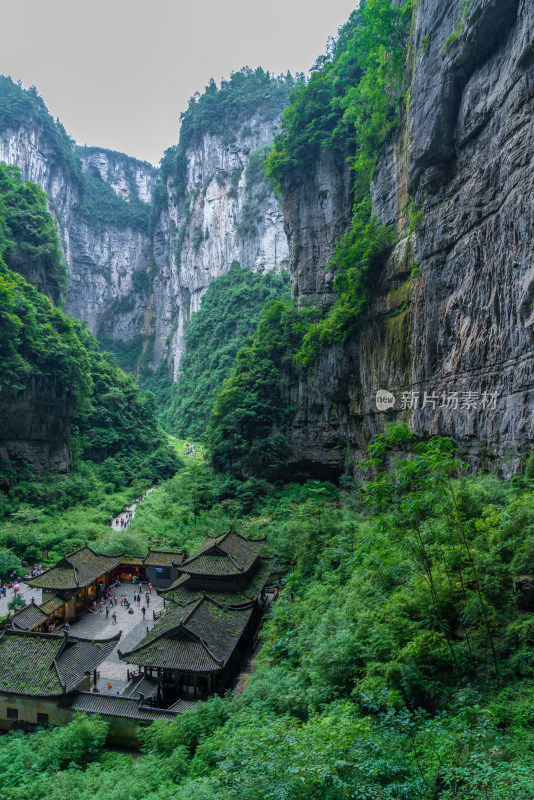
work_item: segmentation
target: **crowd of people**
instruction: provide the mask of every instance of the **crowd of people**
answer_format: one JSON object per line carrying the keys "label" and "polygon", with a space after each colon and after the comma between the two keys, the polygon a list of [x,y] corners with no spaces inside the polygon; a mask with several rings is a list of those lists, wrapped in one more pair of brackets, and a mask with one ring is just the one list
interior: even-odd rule
{"label": "crowd of people", "polygon": [[[108,523],[113,527],[122,529],[127,527],[133,519],[134,513],[131,506],[130,508],[125,508],[118,517],[114,521],[112,516],[109,517]],[[132,502],[136,505],[140,503],[143,497],[138,497]]]}
{"label": "crowd of people", "polygon": [[[17,576],[15,572],[12,572],[10,576],[10,580],[3,583],[0,588],[0,593],[2,597],[6,597],[7,591],[12,589],[15,596],[19,592],[21,580],[22,580],[21,576]],[[44,571],[42,565],[43,564],[35,564],[33,568],[23,577],[26,579],[30,577],[35,577]]]}
{"label": "crowd of people", "polygon": [[150,605],[150,597],[152,590],[152,584],[148,582],[144,597],[144,605],[141,607],[143,587],[142,581],[136,588],[135,584],[132,600],[131,602],[127,594],[122,594],[118,597],[116,593],[110,588],[105,593],[99,600],[93,600],[92,607],[93,612],[98,613],[104,613],[107,620],[111,611],[111,615],[113,624],[117,624],[117,614],[115,609],[119,605],[127,609],[129,614],[135,614],[135,603],[140,608],[144,620],[147,610]]}
{"label": "crowd of people", "polygon": [[116,528],[120,528],[122,529],[127,527],[130,523],[133,517],[133,513],[130,511],[125,511],[123,517],[122,515],[115,520],[115,524]]}

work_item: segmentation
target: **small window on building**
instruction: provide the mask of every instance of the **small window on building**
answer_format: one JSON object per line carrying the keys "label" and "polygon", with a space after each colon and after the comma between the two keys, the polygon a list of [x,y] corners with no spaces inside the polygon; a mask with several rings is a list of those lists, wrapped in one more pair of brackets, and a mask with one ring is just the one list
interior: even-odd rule
{"label": "small window on building", "polygon": [[171,574],[171,572],[170,567],[156,567],[155,569],[156,579],[169,579]]}
{"label": "small window on building", "polygon": [[16,708],[7,708],[7,718],[10,719],[18,719],[18,709]]}
{"label": "small window on building", "polygon": [[45,713],[39,713],[38,711],[37,716],[37,723],[40,724],[48,724],[49,720],[49,715]]}

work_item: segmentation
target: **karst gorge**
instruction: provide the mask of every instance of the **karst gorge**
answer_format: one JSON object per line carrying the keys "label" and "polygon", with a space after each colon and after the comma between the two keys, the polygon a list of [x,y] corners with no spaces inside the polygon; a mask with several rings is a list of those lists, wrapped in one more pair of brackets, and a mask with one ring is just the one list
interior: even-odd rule
{"label": "karst gorge", "polygon": [[306,76],[246,67],[194,94],[158,167],[103,147],[79,145],[49,112],[40,90],[0,75],[0,788],[5,800],[132,800],[531,800],[534,796],[534,172],[534,6],[530,0],[361,0]]}

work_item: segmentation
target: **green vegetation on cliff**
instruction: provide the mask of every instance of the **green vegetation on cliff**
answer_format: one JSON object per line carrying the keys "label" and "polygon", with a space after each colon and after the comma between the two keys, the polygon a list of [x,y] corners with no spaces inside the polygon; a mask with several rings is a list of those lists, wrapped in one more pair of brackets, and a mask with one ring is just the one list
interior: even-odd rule
{"label": "green vegetation on cliff", "polygon": [[313,180],[313,172],[323,150],[327,157],[348,159],[352,170],[354,197],[352,227],[338,242],[329,266],[335,273],[334,288],[339,298],[325,317],[314,324],[307,333],[299,353],[299,360],[305,363],[317,356],[325,346],[344,340],[356,330],[369,299],[374,275],[394,241],[394,235],[371,214],[370,185],[377,159],[386,140],[402,120],[403,96],[403,75],[406,64],[413,0],[394,5],[388,0],[365,0],[344,25],[328,53],[317,61],[309,82],[296,93],[282,120],[282,129],[266,161],[267,175],[283,191],[292,191],[300,182]]}
{"label": "green vegetation on cliff", "polygon": [[45,193],[37,185],[23,180],[19,168],[0,164],[0,255],[10,269],[21,274],[36,285],[38,289],[49,296],[54,302],[58,302],[67,285],[67,271],[61,255],[60,244],[56,227],[47,209]]}
{"label": "green vegetation on cliff", "polygon": [[[1,392],[6,395],[10,413],[17,414],[17,404],[36,417],[31,427],[40,431],[68,430],[69,422],[63,415],[71,415],[72,444],[76,455],[98,463],[107,462],[109,474],[115,457],[122,457],[121,467],[116,470],[115,485],[127,485],[140,478],[153,482],[172,475],[178,462],[157,422],[154,398],[148,393],[142,393],[132,376],[127,375],[118,367],[110,354],[100,352],[98,342],[81,323],[67,316],[46,297],[4,262],[1,253],[13,266],[22,268],[29,275],[38,274],[46,285],[53,285],[61,266],[57,236],[52,219],[46,210],[44,194],[35,185],[22,181],[18,169],[0,165],[0,370]],[[6,495],[19,490],[23,477],[31,482],[31,476],[20,464],[7,465],[0,478]],[[39,385],[49,385],[58,401],[56,410],[47,406],[49,417],[39,419]],[[5,438],[10,439],[10,418],[4,420],[2,431]]]}
{"label": "green vegetation on cliff", "polygon": [[25,389],[33,378],[44,377],[54,379],[58,393],[71,395],[81,402],[90,395],[92,384],[90,373],[88,352],[82,340],[83,335],[89,336],[78,322],[66,316],[46,296],[42,295],[21,276],[10,270],[0,257],[0,377],[2,388]]}
{"label": "green vegetation on cliff", "polygon": [[118,196],[110,185],[106,183],[99,177],[89,174],[83,174],[83,190],[82,201],[79,208],[79,212],[92,226],[113,226],[119,228],[131,228],[148,234],[151,206],[141,200],[135,195],[128,201]]}
{"label": "green vegetation on cliff", "polygon": [[[292,413],[288,405],[291,383],[296,381],[298,365],[307,365],[328,345],[346,340],[358,327],[370,297],[372,285],[394,241],[394,234],[372,215],[370,185],[377,159],[387,138],[402,119],[403,80],[412,10],[411,0],[395,6],[388,0],[364,0],[341,29],[337,39],[331,43],[328,53],[317,61],[309,82],[298,88],[283,116],[282,129],[264,163],[268,177],[283,192],[298,191],[303,182],[312,182],[314,170],[323,151],[327,157],[342,161],[348,159],[353,175],[354,203],[351,229],[339,240],[329,267],[335,272],[334,288],[339,298],[325,315],[313,308],[285,308],[262,318],[252,340],[238,355],[232,373],[215,400],[207,440],[214,467],[243,475],[278,475],[288,454],[284,428]],[[272,344],[279,341],[284,343],[283,349]]]}
{"label": "green vegetation on cliff", "polygon": [[3,388],[26,389],[34,378],[45,378],[53,380],[58,395],[68,394],[75,409],[74,423],[78,450],[97,462],[115,455],[148,452],[164,442],[164,436],[159,430],[156,420],[154,399],[149,395],[143,395],[132,376],[126,374],[118,367],[110,354],[100,352],[98,342],[78,321],[68,317],[19,275],[10,271],[0,259],[0,375]]}
{"label": "green vegetation on cliff", "polygon": [[62,168],[70,179],[77,183],[81,180],[81,164],[74,151],[74,142],[67,134],[62,124],[51,116],[42,98],[34,86],[27,90],[23,90],[21,83],[14,83],[10,77],[0,75],[0,131],[4,132],[10,129],[15,133],[25,125],[34,124],[41,129],[46,142],[49,146],[48,163],[52,169],[57,166]]}
{"label": "green vegetation on cliff", "polygon": [[185,335],[186,351],[181,363],[181,371],[178,383],[173,386],[169,405],[164,416],[167,428],[178,436],[199,440],[206,428],[215,393],[220,389],[223,380],[227,375],[238,351],[246,337],[254,331],[263,307],[269,302],[276,299],[289,299],[288,275],[271,272],[266,274],[254,273],[234,262],[227,273],[211,282],[203,298],[200,310],[193,315]]}
{"label": "green vegetation on cliff", "polygon": [[244,477],[255,475],[272,478],[281,476],[288,451],[284,428],[290,417],[289,394],[291,385],[295,378],[294,357],[302,341],[303,333],[317,314],[314,309],[296,309],[291,302],[275,301],[267,306],[262,313],[255,334],[246,341],[238,353],[234,365],[215,398],[205,439],[215,468],[221,471]]}
{"label": "green vegetation on cliff", "polygon": [[141,166],[149,169],[153,169],[149,164],[105,148],[79,146],[76,151],[81,157],[88,156],[92,153],[105,154],[111,164],[118,162],[124,173],[128,189],[128,199],[117,195],[111,186],[102,179],[98,170],[89,170],[83,174],[83,193],[82,200],[78,212],[93,224],[107,226],[112,225],[119,228],[127,227],[147,233],[150,219],[151,206],[139,198],[134,171],[136,167]]}
{"label": "green vegetation on cliff", "polygon": [[231,75],[229,80],[222,80],[219,88],[212,78],[202,94],[195,94],[189,101],[188,109],[182,113],[179,143],[166,151],[161,163],[161,170],[155,193],[155,204],[156,212],[166,203],[167,181],[171,179],[178,195],[185,193],[186,150],[198,144],[204,135],[220,135],[226,143],[232,142],[245,124],[254,118],[258,124],[276,118],[287,104],[292,92],[303,80],[303,75],[291,76],[291,74],[275,76],[259,67],[255,70],[245,67]]}
{"label": "green vegetation on cliff", "polygon": [[[10,129],[16,134],[20,128],[26,125],[34,125],[42,134],[47,145],[46,162],[52,172],[58,166],[81,196],[79,212],[90,225],[112,225],[119,228],[131,227],[136,230],[148,232],[150,213],[150,205],[140,200],[135,189],[134,182],[130,182],[130,197],[128,201],[118,196],[111,187],[98,176],[82,173],[82,163],[77,151],[83,152],[87,150],[100,148],[76,148],[75,143],[67,134],[59,120],[54,121],[41,97],[34,86],[25,91],[20,84],[16,84],[8,77],[0,75],[0,132]],[[128,156],[121,156],[124,160],[129,161]]]}

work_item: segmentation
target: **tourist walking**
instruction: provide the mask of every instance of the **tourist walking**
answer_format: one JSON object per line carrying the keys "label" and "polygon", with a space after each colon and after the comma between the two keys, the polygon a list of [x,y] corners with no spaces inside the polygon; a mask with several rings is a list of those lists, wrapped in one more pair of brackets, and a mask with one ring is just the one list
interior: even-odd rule
{"label": "tourist walking", "polygon": [[106,614],[106,619],[108,619],[109,615],[109,606],[106,606],[105,612]]}
{"label": "tourist walking", "polygon": [[115,611],[114,611],[112,615],[112,624],[116,624],[117,622],[117,615]]}
{"label": "tourist walking", "polygon": [[145,619],[146,608],[143,606],[141,610],[143,615],[143,619]]}

